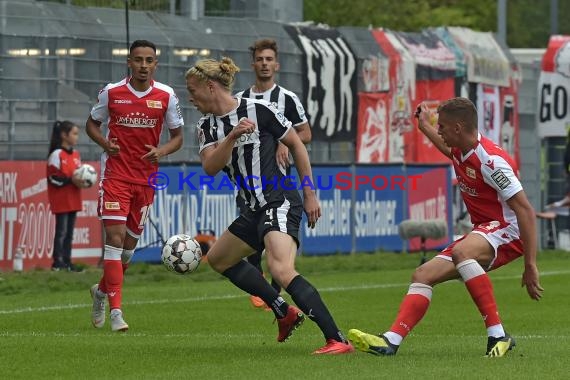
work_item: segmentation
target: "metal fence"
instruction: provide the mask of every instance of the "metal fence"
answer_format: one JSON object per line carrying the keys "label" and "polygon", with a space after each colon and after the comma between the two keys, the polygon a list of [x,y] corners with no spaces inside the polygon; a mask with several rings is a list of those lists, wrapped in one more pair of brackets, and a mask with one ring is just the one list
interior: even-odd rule
{"label": "metal fence", "polygon": [[[117,81],[126,75],[126,34],[123,9],[79,7],[55,2],[33,2],[0,1],[2,11],[0,29],[0,159],[44,159],[47,153],[47,144],[52,124],[57,119],[68,119],[83,125],[100,89],[107,83]],[[173,162],[184,161],[197,161],[197,142],[192,127],[201,115],[188,103],[184,75],[187,69],[200,58],[230,56],[241,69],[235,84],[236,90],[248,87],[255,79],[250,67],[251,59],[248,48],[254,40],[263,36],[275,38],[279,44],[281,69],[278,78],[280,84],[299,94],[302,90],[301,53],[286,34],[281,23],[263,20],[210,17],[194,20],[166,13],[131,10],[129,14],[130,26],[129,30],[130,40],[145,39],[153,41],[158,47],[159,66],[156,73],[156,79],[172,86],[181,100],[182,111],[186,122],[184,148],[167,159]],[[354,158],[354,143],[314,142],[311,148],[311,157],[314,162],[352,162]],[[100,151],[82,134],[78,147],[85,159],[96,159]]]}
{"label": "metal fence", "polygon": [[[124,1],[100,1],[102,7],[112,3],[121,3],[117,9],[75,6],[81,0],[41,1],[0,1],[0,160],[24,160],[45,159],[53,121],[68,119],[83,125],[100,89],[107,83],[117,81],[126,75],[126,37]],[[256,39],[262,37],[275,38],[279,44],[281,69],[278,78],[279,83],[297,93],[301,93],[303,82],[301,52],[285,32],[281,23],[267,20],[218,17],[205,17],[195,20],[166,11],[165,4],[171,5],[171,1],[149,1],[144,4],[156,3],[156,12],[133,9],[129,12],[131,41],[142,38],[155,42],[159,49],[156,79],[173,87],[181,101],[181,107],[186,123],[183,148],[166,159],[171,162],[198,162],[197,143],[193,127],[200,115],[187,101],[184,76],[187,69],[198,59],[205,57],[219,58],[225,55],[230,56],[242,70],[235,85],[236,90],[246,88],[254,81],[248,47]],[[533,205],[539,210],[545,202],[554,200],[563,192],[561,180],[560,141],[546,142],[545,164],[541,164],[541,148],[536,132],[536,94],[539,69],[536,61],[523,63],[523,81],[520,92],[521,164],[524,185]],[[354,142],[334,143],[316,141],[309,146],[312,163],[351,163],[355,161]],[[371,34],[364,28],[338,28],[354,49],[359,66],[377,44],[367,44],[365,37]],[[98,159],[101,150],[82,132],[78,147],[85,160]],[[363,81],[359,78],[359,90]]]}

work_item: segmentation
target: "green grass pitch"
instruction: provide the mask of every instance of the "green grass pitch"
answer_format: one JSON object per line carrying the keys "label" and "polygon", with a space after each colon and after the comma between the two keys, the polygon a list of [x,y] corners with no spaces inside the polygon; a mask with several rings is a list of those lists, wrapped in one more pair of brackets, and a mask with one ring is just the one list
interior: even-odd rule
{"label": "green grass pitch", "polygon": [[[89,287],[99,279],[101,269],[91,268],[82,273],[55,273],[44,271],[21,273],[0,273],[0,377],[6,379],[314,379],[568,379],[570,371],[570,291],[570,252],[546,251],[540,253],[539,260],[544,296],[540,302],[532,301],[520,285],[523,263],[519,260],[491,274],[501,317],[506,328],[517,340],[517,346],[506,358],[490,359],[483,357],[486,344],[485,327],[462,283],[455,281],[435,287],[431,307],[424,319],[406,340],[395,357],[377,357],[359,352],[349,355],[317,357],[310,353],[325,343],[315,324],[309,320],[285,343],[276,342],[277,328],[272,314],[251,307],[247,296],[205,265],[189,276],[177,276],[159,265],[134,264],[127,273],[124,290],[124,315],[131,328],[127,333],[111,333],[108,321],[102,330],[91,327]],[[344,333],[351,327],[376,333],[385,331],[391,324],[420,256],[413,254],[384,254],[380,253],[346,256],[298,257],[298,268],[319,290]]]}

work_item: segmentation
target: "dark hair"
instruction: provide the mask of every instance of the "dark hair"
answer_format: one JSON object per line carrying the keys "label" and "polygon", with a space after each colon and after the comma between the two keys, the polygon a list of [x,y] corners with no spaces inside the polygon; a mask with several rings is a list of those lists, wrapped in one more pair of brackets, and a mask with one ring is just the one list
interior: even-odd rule
{"label": "dark hair", "polygon": [[441,103],[438,108],[438,113],[445,113],[449,117],[458,122],[462,123],[467,128],[471,130],[478,130],[478,121],[477,110],[474,104],[469,99],[462,97],[456,97],[447,100]]}
{"label": "dark hair", "polygon": [[130,46],[129,50],[129,54],[133,54],[132,53],[135,48],[142,47],[151,47],[156,54],[156,45],[153,43],[147,40],[135,40]]}
{"label": "dark hair", "polygon": [[61,133],[69,134],[76,125],[70,121],[66,120],[64,121],[55,121],[52,128],[52,133],[51,135],[48,156],[55,150],[61,148],[62,144]]}
{"label": "dark hair", "polygon": [[261,50],[270,49],[274,51],[276,59],[278,55],[278,50],[276,41],[272,39],[261,39],[254,42],[254,43],[249,49],[252,55],[252,57],[255,61],[255,57],[256,51]]}

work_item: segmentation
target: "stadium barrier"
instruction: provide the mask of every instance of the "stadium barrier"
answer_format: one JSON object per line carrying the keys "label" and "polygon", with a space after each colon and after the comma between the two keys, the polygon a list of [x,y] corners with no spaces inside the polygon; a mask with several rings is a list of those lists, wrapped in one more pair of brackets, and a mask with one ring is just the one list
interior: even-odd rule
{"label": "stadium barrier", "polygon": [[[411,165],[390,164],[386,165],[317,165],[313,167],[314,184],[322,209],[322,216],[315,229],[309,229],[304,218],[300,233],[301,246],[300,255],[322,255],[340,253],[387,251],[399,252],[421,250],[420,238],[405,240],[398,235],[398,226],[404,220],[446,219],[449,227],[447,235],[441,239],[427,241],[427,249],[441,248],[451,242],[452,232],[451,171],[449,165]],[[157,190],[153,207],[133,261],[158,262],[160,258],[161,241],[176,233],[196,234],[200,230],[212,230],[219,235],[236,218],[235,190],[224,184],[223,176],[217,175],[211,184],[200,189],[199,183],[180,182],[180,178],[196,182],[205,175],[200,165],[194,164],[161,166],[159,170],[169,181],[166,187]],[[48,204],[44,161],[2,161],[0,165],[0,270],[12,270],[15,251],[21,246],[24,253],[24,270],[35,268],[50,268],[55,221]],[[95,264],[101,256],[102,238],[101,225],[97,217],[97,185],[83,192],[83,211],[78,214],[74,235],[73,254],[74,261]],[[98,170],[99,162],[89,162]]]}

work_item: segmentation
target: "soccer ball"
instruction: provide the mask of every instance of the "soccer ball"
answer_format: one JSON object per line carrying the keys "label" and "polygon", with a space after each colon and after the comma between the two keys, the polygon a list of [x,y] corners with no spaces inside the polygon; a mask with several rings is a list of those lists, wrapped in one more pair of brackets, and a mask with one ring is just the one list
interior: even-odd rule
{"label": "soccer ball", "polygon": [[87,187],[91,187],[97,180],[97,173],[94,167],[88,164],[82,164],[80,167],[75,170],[74,175],[83,180],[84,180],[87,185]]}
{"label": "soccer ball", "polygon": [[189,274],[195,271],[199,266],[202,256],[202,252],[199,243],[189,235],[183,234],[178,234],[170,237],[166,242],[162,249],[161,256],[161,260],[168,270],[180,274]]}

